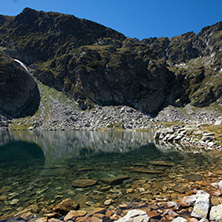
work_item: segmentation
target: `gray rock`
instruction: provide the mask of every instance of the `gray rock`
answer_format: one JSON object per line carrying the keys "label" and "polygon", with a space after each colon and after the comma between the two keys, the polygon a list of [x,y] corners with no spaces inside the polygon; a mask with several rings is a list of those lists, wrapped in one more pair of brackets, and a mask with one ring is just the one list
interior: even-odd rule
{"label": "gray rock", "polygon": [[190,207],[188,206],[193,206],[197,199],[197,196],[195,195],[190,195],[192,196],[187,196],[183,197],[181,204],[184,206]]}
{"label": "gray rock", "polygon": [[209,222],[208,219],[204,218],[200,219],[202,220],[199,220],[199,222]]}
{"label": "gray rock", "polygon": [[212,135],[203,135],[202,140],[203,141],[211,141],[215,140],[215,137]]}
{"label": "gray rock", "polygon": [[210,220],[214,221],[218,221],[222,219],[222,203],[221,205],[215,206],[212,207],[210,213]]}
{"label": "gray rock", "polygon": [[199,219],[206,218],[207,218],[208,212],[209,212],[210,204],[210,195],[207,193],[203,191],[198,191],[197,194],[197,199],[194,206],[193,210],[191,214],[191,216]]}
{"label": "gray rock", "polygon": [[181,217],[178,217],[171,222],[187,222],[187,220]]}
{"label": "gray rock", "polygon": [[212,132],[208,133],[204,133],[203,136],[212,136],[216,135]]}
{"label": "gray rock", "polygon": [[218,184],[219,189],[222,191],[222,179]]}
{"label": "gray rock", "polygon": [[148,222],[150,219],[148,215],[146,214],[147,213],[141,210],[130,210],[124,217],[114,222]]}
{"label": "gray rock", "polygon": [[104,205],[107,206],[108,206],[114,203],[114,200],[112,199],[107,199],[109,200],[105,200]]}

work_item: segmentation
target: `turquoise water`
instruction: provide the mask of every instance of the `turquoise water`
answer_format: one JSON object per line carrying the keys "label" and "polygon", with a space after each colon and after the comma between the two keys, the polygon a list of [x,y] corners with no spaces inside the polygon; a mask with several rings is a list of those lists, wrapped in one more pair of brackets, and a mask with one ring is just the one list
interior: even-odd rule
{"label": "turquoise water", "polygon": [[[72,198],[80,202],[81,207],[92,206],[104,206],[104,201],[108,199],[113,199],[115,205],[129,201],[141,200],[146,201],[157,198],[168,198],[170,201],[172,191],[180,190],[179,181],[188,186],[191,181],[200,180],[212,169],[219,169],[218,162],[221,161],[220,153],[214,153],[191,147],[184,147],[178,144],[160,144],[159,142],[153,141],[151,133],[141,132],[84,132],[77,131],[61,132],[33,132],[19,131],[5,132],[0,132],[0,216],[18,212],[32,205],[38,206],[40,212],[43,208],[49,209],[57,203],[66,198]],[[88,187],[73,187],[73,182],[79,179],[92,179],[98,181],[95,185]],[[107,183],[106,179],[112,179],[118,177],[125,179],[111,183]],[[169,184],[173,184],[172,189]],[[137,187],[142,189],[137,191]]]}

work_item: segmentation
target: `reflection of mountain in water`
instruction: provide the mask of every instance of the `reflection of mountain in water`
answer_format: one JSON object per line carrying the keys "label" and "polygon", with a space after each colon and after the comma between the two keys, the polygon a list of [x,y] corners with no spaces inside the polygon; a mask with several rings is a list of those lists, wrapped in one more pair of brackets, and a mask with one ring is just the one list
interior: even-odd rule
{"label": "reflection of mountain in water", "polygon": [[53,132],[25,131],[12,131],[10,132],[2,132],[0,135],[0,144],[4,144],[11,141],[21,141],[30,143],[34,143],[41,148],[44,154],[45,158],[46,165],[53,165],[68,159],[73,158],[80,158],[85,156],[92,157],[96,155],[107,153],[124,153],[139,149],[148,144],[153,143],[155,144],[155,149],[162,153],[164,152],[185,151],[181,145],[163,144],[153,141],[152,133],[142,132],[137,132],[115,131],[111,132],[97,131],[57,131]]}
{"label": "reflection of mountain in water", "polygon": [[125,153],[135,149],[138,149],[142,146],[148,144],[152,142],[152,136],[150,133],[140,132],[129,132],[117,131],[113,132],[93,131],[72,131],[38,132],[35,131],[31,132],[17,131],[13,131],[8,133],[10,134],[1,135],[1,139],[0,143],[5,143],[12,140],[31,142],[36,144],[41,148],[45,155],[46,163],[53,163],[51,162],[67,159],[71,157],[92,156],[99,153]]}

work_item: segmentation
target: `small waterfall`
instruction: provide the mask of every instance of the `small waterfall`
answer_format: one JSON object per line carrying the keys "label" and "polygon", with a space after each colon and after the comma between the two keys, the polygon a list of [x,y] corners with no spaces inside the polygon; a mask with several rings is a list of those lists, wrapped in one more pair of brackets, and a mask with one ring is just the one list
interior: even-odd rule
{"label": "small waterfall", "polygon": [[15,62],[19,63],[24,70],[28,73],[29,73],[28,69],[24,63],[17,59],[14,59]]}

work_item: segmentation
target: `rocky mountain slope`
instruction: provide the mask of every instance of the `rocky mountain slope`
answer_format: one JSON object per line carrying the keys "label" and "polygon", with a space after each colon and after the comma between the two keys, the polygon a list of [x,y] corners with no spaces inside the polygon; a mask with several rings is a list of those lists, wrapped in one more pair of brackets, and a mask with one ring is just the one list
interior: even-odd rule
{"label": "rocky mountain slope", "polygon": [[[128,38],[111,29],[87,20],[79,19],[74,16],[50,12],[44,12],[26,8],[22,13],[16,16],[0,16],[0,50],[9,56],[23,61],[33,72],[34,77],[41,83],[65,94],[73,104],[77,103],[82,110],[91,108],[96,105],[126,105],[148,114],[156,114],[162,109],[170,105],[182,108],[188,104],[198,107],[208,106],[213,103],[221,108],[222,100],[222,22],[204,28],[197,34],[191,32],[171,38],[152,38],[140,40]],[[2,78],[8,73],[7,70],[0,72]],[[21,106],[24,101],[22,96]],[[14,108],[9,112],[14,113]],[[4,108],[0,112],[4,114]],[[0,60],[1,65],[4,60]],[[29,97],[28,102],[33,97]],[[26,84],[31,87],[30,83]]]}

